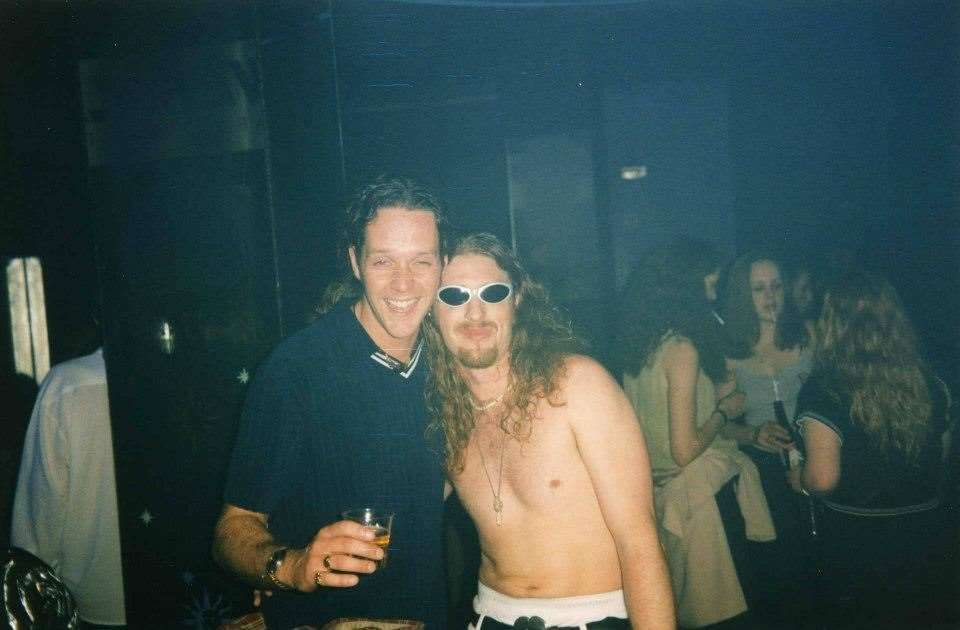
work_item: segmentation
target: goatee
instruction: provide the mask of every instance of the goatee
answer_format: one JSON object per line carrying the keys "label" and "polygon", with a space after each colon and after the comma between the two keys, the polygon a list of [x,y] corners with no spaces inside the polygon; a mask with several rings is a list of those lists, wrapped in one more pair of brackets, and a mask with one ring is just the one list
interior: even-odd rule
{"label": "goatee", "polygon": [[491,348],[474,350],[462,349],[458,349],[456,356],[459,363],[464,367],[468,369],[483,369],[491,367],[495,364],[498,358],[498,350],[495,346]]}

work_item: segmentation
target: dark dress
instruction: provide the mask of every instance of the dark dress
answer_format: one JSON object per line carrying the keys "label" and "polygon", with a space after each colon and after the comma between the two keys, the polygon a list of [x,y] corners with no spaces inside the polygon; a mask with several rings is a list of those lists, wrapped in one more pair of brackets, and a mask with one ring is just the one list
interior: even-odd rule
{"label": "dark dress", "polygon": [[916,464],[896,455],[885,455],[872,445],[864,431],[849,416],[850,401],[834,399],[813,377],[803,386],[798,399],[796,422],[802,436],[805,423],[818,421],[836,432],[841,441],[840,479],[835,489],[821,501],[819,562],[823,575],[817,615],[831,627],[861,627],[864,623],[874,628],[926,627],[943,621],[945,598],[946,521],[940,501],[943,473],[941,438],[947,427],[947,397],[944,386],[935,379],[928,379],[933,406],[928,433]]}

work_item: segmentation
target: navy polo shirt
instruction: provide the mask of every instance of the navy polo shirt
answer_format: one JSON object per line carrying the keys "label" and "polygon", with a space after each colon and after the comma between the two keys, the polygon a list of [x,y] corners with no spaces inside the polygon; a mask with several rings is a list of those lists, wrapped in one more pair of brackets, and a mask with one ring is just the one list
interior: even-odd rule
{"label": "navy polo shirt", "polygon": [[420,618],[433,630],[446,626],[446,586],[442,544],[443,481],[441,448],[428,444],[424,434],[427,421],[423,392],[426,364],[418,348],[408,368],[391,366],[360,325],[349,305],[341,304],[313,324],[283,341],[258,371],[248,394],[226,486],[225,503],[269,515],[269,527],[277,543],[299,548],[307,544],[319,528],[340,519],[341,510],[372,505],[396,512],[386,568],[361,578],[358,586],[350,588],[320,588],[316,593],[278,592],[263,601],[263,610],[270,630],[287,630],[302,624],[319,626],[336,617]]}

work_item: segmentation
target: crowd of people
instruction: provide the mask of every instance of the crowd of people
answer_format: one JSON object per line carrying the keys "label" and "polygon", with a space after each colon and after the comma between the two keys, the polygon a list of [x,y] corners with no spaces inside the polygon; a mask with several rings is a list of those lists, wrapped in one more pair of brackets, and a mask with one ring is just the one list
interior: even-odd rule
{"label": "crowd of people", "polygon": [[[303,488],[298,471],[283,481],[271,461],[322,463],[340,493],[360,486],[366,499],[398,509],[398,496],[437,492],[411,472],[368,487],[348,445],[335,436],[344,421],[366,436],[383,432],[383,419],[405,408],[410,416],[391,430],[407,456],[416,451],[425,425],[439,455],[432,468],[459,497],[480,533],[481,560],[471,628],[536,627],[840,627],[870,618],[874,627],[898,627],[906,614],[931,615],[942,584],[933,555],[944,523],[939,496],[949,424],[949,394],[923,359],[905,312],[888,283],[863,271],[844,274],[827,288],[810,268],[793,270],[771,252],[747,252],[726,265],[712,245],[685,237],[647,251],[621,295],[613,373],[622,380],[622,390],[579,346],[567,323],[509,249],[490,235],[470,235],[448,245],[439,202],[411,197],[404,182],[374,183],[350,220],[355,235],[347,244],[353,289],[336,328],[327,314],[309,335],[340,341],[347,325],[374,345],[351,359],[390,378],[412,378],[424,345],[426,408],[415,395],[401,405],[385,383],[374,394],[336,385],[337,396],[374,400],[381,410],[351,408],[352,419],[335,420],[342,412],[309,410],[345,369],[303,365],[276,378],[269,362],[248,406],[229,488],[261,487],[273,499],[263,504],[230,493],[218,531],[217,555],[226,566],[265,590],[326,591],[323,598],[273,597],[263,606],[267,625],[282,608],[286,625],[337,615],[415,617],[443,608],[439,589],[427,595],[401,580],[375,602],[329,591],[373,583],[379,551],[344,521],[313,529],[307,527],[359,496]],[[426,571],[440,525],[433,508],[403,517],[415,527],[391,542],[391,555],[417,548],[416,573]],[[313,513],[295,539],[276,535],[287,526],[266,527],[277,506],[301,506],[305,500]],[[278,408],[293,414],[294,439],[263,461],[250,455],[275,441]],[[924,530],[911,544],[883,545],[890,532]],[[895,598],[884,597],[894,565],[905,589]],[[301,352],[313,339],[295,338],[284,344]],[[397,479],[413,481],[416,488],[396,488]],[[307,381],[302,374],[321,370],[325,376]],[[299,393],[279,394],[299,382]]]}
{"label": "crowd of people", "polygon": [[[645,252],[618,300],[616,351],[607,368],[586,355],[570,324],[511,249],[490,233],[453,236],[440,201],[416,181],[383,177],[361,188],[347,210],[341,253],[344,275],[327,294],[322,316],[281,343],[257,371],[245,404],[211,552],[221,567],[253,588],[260,611],[230,627],[275,629],[356,627],[449,628],[444,549],[444,501],[455,494],[478,529],[481,558],[472,615],[456,627],[491,629],[896,628],[943,616],[943,486],[951,402],[949,390],[925,361],[917,337],[891,284],[876,275],[850,268],[826,285],[813,269],[789,266],[771,252],[747,252],[728,264],[710,243],[682,237]],[[117,565],[116,516],[116,501],[88,491],[68,498],[48,461],[84,462],[64,441],[67,432],[109,439],[102,358],[97,354],[53,371],[37,409],[18,488],[14,529],[21,547],[49,561],[77,591],[81,619],[108,627],[125,623],[119,569],[99,600],[86,600],[83,573],[99,569],[87,556]],[[371,528],[340,515],[365,506],[393,514],[387,547]],[[62,422],[59,416],[86,408],[67,397],[89,390],[100,420]],[[90,527],[66,534],[53,495]],[[89,468],[106,477],[107,460]]]}
{"label": "crowd of people", "polygon": [[[796,273],[771,252],[747,252],[725,266],[710,243],[679,239],[646,252],[628,283],[620,307],[616,365],[645,432],[651,454],[659,530],[670,564],[681,627],[792,628],[900,628],[945,622],[949,575],[947,561],[949,520],[944,513],[943,487],[950,434],[950,392],[924,359],[916,335],[891,283],[863,270],[845,269],[824,286],[808,267],[797,266]],[[754,500],[758,477],[763,500]]]}

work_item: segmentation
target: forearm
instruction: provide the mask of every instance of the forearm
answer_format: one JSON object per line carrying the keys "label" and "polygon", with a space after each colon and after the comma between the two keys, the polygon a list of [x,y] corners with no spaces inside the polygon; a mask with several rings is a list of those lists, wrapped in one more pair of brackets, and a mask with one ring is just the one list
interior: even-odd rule
{"label": "forearm", "polygon": [[[713,442],[720,431],[726,423],[723,415],[715,410],[708,420],[698,427],[691,427],[687,444],[677,444],[674,448],[674,458],[679,466],[684,466],[690,463],[706,450]],[[683,439],[680,435],[677,439]]]}
{"label": "forearm", "polygon": [[723,429],[728,424],[726,415],[717,408],[711,414],[708,420],[696,430],[703,445],[700,452],[706,449],[714,441],[716,437]]}
{"label": "forearm", "polygon": [[639,542],[617,547],[621,560],[621,570],[624,595],[631,626],[635,630],[672,630],[676,628],[674,602],[668,569],[662,550],[654,534],[653,541],[644,548],[630,548],[639,546]]}
{"label": "forearm", "polygon": [[729,422],[721,429],[720,434],[724,437],[735,440],[739,444],[744,445],[755,444],[758,427],[753,426],[736,422]]}
{"label": "forearm", "polygon": [[262,574],[270,555],[282,546],[275,541],[263,521],[255,516],[242,514],[226,515],[221,516],[216,526],[212,551],[215,561],[222,567],[250,584],[260,588],[275,588],[273,584],[265,580]]}

